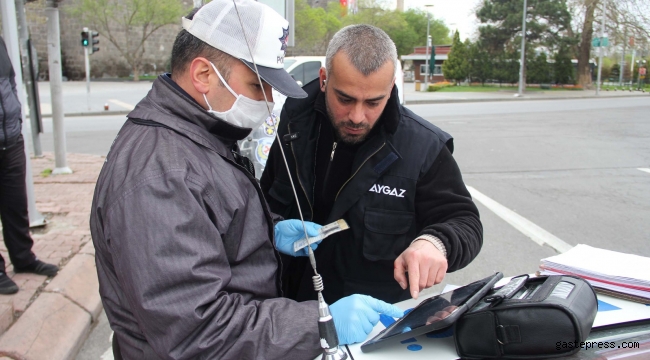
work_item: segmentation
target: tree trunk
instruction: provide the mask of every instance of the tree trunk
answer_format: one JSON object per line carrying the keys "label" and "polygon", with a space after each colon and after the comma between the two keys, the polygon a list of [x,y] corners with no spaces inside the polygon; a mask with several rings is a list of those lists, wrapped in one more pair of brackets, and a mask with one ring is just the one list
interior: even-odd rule
{"label": "tree trunk", "polygon": [[586,9],[584,22],[581,37],[581,42],[578,51],[578,63],[577,67],[578,79],[578,84],[583,86],[584,89],[592,87],[592,77],[590,64],[589,62],[590,58],[593,34],[594,12],[600,0],[586,0]]}
{"label": "tree trunk", "polygon": [[137,66],[133,66],[132,71],[133,69],[133,81],[139,82],[139,70]]}

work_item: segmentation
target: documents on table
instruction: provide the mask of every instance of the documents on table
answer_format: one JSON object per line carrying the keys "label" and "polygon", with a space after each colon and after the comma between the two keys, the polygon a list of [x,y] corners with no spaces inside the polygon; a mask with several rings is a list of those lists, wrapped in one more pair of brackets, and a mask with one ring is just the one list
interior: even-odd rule
{"label": "documents on table", "polygon": [[602,249],[580,244],[565,253],[540,260],[541,275],[572,275],[581,277],[590,282],[593,287],[609,290],[608,295],[632,295],[638,301],[650,303],[650,258],[641,256]]}

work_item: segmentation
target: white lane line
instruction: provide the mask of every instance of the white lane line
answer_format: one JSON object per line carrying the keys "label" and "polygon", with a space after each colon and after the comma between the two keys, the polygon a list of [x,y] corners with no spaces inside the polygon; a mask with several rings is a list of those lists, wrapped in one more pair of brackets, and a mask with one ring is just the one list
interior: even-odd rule
{"label": "white lane line", "polygon": [[645,172],[650,173],[650,168],[638,168],[638,170]]}
{"label": "white lane line", "polygon": [[113,356],[112,346],[111,346],[101,355],[100,360],[114,360],[114,354]]}
{"label": "white lane line", "polygon": [[573,247],[525,218],[502,205],[483,194],[472,187],[468,186],[467,187],[473,198],[478,201],[501,218],[535,242],[540,245],[547,245],[560,253],[566,252]]}
{"label": "white lane line", "polygon": [[119,100],[115,99],[109,99],[108,101],[112,103],[122,107],[128,110],[133,110],[135,106]]}

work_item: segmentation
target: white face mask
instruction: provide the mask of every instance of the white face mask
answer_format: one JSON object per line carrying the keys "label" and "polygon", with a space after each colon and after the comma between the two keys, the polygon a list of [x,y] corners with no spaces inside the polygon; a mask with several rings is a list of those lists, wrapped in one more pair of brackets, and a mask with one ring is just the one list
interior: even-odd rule
{"label": "white face mask", "polygon": [[[234,103],[230,109],[224,112],[220,112],[213,110],[204,93],[203,96],[209,109],[208,112],[221,119],[236,126],[255,129],[260,126],[269,115],[266,101],[256,101],[242,95],[237,95],[231,88],[218,71],[214,64],[210,63],[217,74],[221,81],[229,91],[236,99]],[[270,109],[273,109],[274,103],[269,101],[268,105]]]}

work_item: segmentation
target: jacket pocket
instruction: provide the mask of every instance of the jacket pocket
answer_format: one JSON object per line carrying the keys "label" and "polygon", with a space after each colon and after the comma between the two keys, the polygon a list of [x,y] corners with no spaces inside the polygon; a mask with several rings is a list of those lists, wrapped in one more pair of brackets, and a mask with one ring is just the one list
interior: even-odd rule
{"label": "jacket pocket", "polygon": [[415,213],[371,208],[365,209],[364,219],[365,229],[363,243],[363,253],[365,258],[372,261],[378,261],[383,260],[394,261],[407,246],[407,235],[413,223]]}

